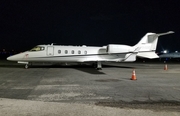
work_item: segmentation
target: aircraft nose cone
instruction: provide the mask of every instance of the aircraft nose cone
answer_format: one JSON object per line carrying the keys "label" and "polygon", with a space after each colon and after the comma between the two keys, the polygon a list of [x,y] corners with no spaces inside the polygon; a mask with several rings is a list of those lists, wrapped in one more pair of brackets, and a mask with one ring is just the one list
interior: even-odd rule
{"label": "aircraft nose cone", "polygon": [[7,60],[11,61],[12,60],[12,56],[8,56],[10,57],[7,57]]}
{"label": "aircraft nose cone", "polygon": [[15,55],[14,55],[7,57],[7,60],[12,61],[17,61],[22,60],[23,56],[23,54],[17,54]]}

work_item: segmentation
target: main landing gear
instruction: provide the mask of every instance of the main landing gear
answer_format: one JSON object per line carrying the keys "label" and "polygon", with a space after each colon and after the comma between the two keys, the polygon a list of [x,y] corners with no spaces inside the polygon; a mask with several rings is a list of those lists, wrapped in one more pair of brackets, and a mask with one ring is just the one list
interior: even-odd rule
{"label": "main landing gear", "polygon": [[96,69],[98,70],[102,70],[102,65],[100,61],[99,62],[98,60]]}

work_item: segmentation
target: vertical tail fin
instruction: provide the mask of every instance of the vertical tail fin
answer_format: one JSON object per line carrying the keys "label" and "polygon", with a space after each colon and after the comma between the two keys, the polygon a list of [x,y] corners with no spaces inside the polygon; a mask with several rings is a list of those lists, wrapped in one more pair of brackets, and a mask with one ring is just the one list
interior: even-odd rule
{"label": "vertical tail fin", "polygon": [[174,33],[173,31],[169,31],[169,32],[157,34],[155,33],[148,33],[134,46],[133,47],[135,48],[140,47],[140,49],[137,55],[137,56],[147,58],[158,58],[158,57],[155,52],[155,51],[157,47],[158,37],[160,36]]}

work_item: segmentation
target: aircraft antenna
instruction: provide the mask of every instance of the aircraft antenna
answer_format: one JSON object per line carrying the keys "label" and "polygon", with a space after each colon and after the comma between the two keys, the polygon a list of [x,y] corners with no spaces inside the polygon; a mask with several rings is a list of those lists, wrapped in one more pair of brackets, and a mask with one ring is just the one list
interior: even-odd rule
{"label": "aircraft antenna", "polygon": [[51,47],[52,46],[57,43],[51,43]]}

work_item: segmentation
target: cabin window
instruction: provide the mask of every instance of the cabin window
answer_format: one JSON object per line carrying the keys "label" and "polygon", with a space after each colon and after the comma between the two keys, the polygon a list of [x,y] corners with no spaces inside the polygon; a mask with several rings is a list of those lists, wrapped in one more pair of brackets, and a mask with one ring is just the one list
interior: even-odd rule
{"label": "cabin window", "polygon": [[87,51],[84,51],[84,54],[87,54]]}
{"label": "cabin window", "polygon": [[74,54],[74,50],[72,50],[71,53]]}
{"label": "cabin window", "polygon": [[61,54],[61,50],[58,50],[58,53]]}
{"label": "cabin window", "polygon": [[41,46],[37,46],[33,48],[29,51],[41,51],[45,50],[45,47]]}
{"label": "cabin window", "polygon": [[68,54],[68,50],[65,50],[65,54]]}
{"label": "cabin window", "polygon": [[79,49],[78,54],[81,54],[81,51]]}

